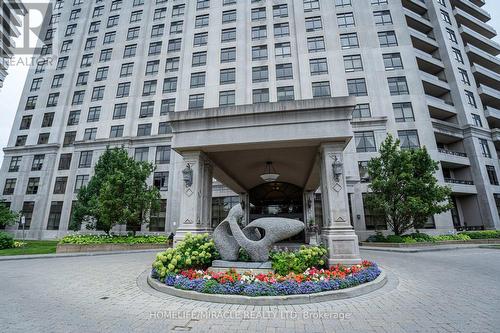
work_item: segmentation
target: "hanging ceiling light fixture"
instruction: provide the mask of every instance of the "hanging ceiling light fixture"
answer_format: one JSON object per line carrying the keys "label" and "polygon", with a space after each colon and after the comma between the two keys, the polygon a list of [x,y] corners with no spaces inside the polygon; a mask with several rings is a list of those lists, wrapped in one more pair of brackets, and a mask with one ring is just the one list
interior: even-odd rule
{"label": "hanging ceiling light fixture", "polygon": [[271,182],[275,181],[279,178],[280,174],[277,173],[273,166],[271,161],[268,161],[267,160],[266,165],[263,175],[262,173],[260,176],[265,182]]}

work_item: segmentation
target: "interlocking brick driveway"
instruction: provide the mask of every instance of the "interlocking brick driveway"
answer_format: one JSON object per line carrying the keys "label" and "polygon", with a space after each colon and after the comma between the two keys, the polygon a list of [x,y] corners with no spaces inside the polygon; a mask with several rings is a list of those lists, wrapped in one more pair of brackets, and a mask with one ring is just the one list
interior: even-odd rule
{"label": "interlocking brick driveway", "polygon": [[500,250],[488,249],[464,249],[455,251],[415,253],[362,252],[364,258],[377,261],[389,274],[389,283],[378,291],[353,299],[299,306],[264,307],[215,304],[179,299],[150,290],[145,284],[143,273],[154,258],[154,253],[141,253],[100,256],[8,261],[0,262],[0,331],[5,332],[163,332],[173,330],[199,332],[327,332],[498,332],[500,328]]}

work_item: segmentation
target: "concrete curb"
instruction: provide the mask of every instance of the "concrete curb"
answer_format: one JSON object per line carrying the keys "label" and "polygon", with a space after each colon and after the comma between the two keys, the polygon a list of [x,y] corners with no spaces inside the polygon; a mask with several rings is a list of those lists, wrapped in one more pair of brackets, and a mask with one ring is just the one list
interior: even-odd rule
{"label": "concrete curb", "polygon": [[160,248],[158,249],[135,250],[123,251],[115,251],[93,252],[83,252],[71,253],[51,254],[29,255],[0,256],[0,261],[26,260],[39,259],[47,259],[68,258],[72,257],[93,256],[99,256],[121,254],[136,253],[159,252],[164,251],[166,248]]}
{"label": "concrete curb", "polygon": [[380,275],[374,280],[355,287],[337,290],[311,294],[283,296],[259,296],[255,297],[235,295],[220,295],[200,293],[193,291],[177,289],[166,285],[155,279],[151,278],[150,274],[147,274],[147,282],[149,286],[157,291],[173,296],[192,300],[217,303],[249,305],[258,306],[281,305],[289,305],[306,304],[338,300],[360,296],[377,290],[384,286],[387,282],[387,275],[383,270]]}
{"label": "concrete curb", "polygon": [[444,246],[429,247],[423,248],[393,248],[389,247],[385,248],[381,247],[376,247],[360,246],[360,250],[362,250],[388,252],[410,253],[429,252],[446,251],[466,249],[477,248],[482,248],[486,245],[474,244],[466,244],[462,245],[452,245],[444,247]]}

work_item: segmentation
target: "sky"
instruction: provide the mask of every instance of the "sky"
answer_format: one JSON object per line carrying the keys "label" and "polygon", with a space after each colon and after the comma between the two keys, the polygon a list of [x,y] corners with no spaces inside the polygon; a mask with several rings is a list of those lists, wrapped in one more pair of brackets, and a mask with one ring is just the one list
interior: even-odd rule
{"label": "sky", "polygon": [[[11,128],[20,99],[28,71],[29,67],[20,65],[22,66],[14,66],[9,68],[9,74],[5,80],[3,88],[0,89],[0,148],[7,146]],[[488,22],[500,35],[500,0],[487,0],[486,4],[483,8],[491,14],[492,20]],[[0,149],[0,165],[3,160],[3,151]],[[30,2],[48,2],[48,0],[30,0]],[[500,43],[500,36],[496,36],[495,40]],[[36,25],[36,21],[32,24]]]}

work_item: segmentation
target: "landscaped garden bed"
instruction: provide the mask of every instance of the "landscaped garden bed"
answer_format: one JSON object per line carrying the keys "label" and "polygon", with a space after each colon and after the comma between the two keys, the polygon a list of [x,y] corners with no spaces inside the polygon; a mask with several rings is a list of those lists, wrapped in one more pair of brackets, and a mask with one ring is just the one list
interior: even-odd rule
{"label": "landscaped garden bed", "polygon": [[57,246],[57,253],[93,252],[104,251],[118,251],[133,250],[152,249],[165,248],[171,245],[171,241],[166,236],[152,235],[128,236],[116,235],[68,235],[60,240]]}
{"label": "landscaped garden bed", "polygon": [[389,247],[421,247],[439,245],[466,244],[491,244],[500,243],[500,231],[489,230],[487,231],[475,231],[461,232],[457,234],[441,235],[434,236],[421,233],[414,233],[400,236],[396,235],[392,235],[384,236],[380,234],[374,235],[369,237],[366,242],[361,242],[361,246]]}
{"label": "landscaped garden bed", "polygon": [[[175,248],[169,248],[164,252],[157,255],[151,274],[152,278],[171,288],[206,294],[250,296],[250,297],[265,296],[276,296],[305,295],[332,291],[354,287],[375,280],[382,272],[374,262],[364,261],[360,264],[350,266],[336,265],[327,267],[325,258],[326,249],[322,247],[303,247],[296,251],[286,251],[272,252],[271,256],[272,266],[275,272],[257,274],[250,271],[241,274],[232,269],[222,272],[214,272],[207,269],[212,261],[220,258],[212,240],[207,234],[194,236],[188,234],[183,241],[179,242]],[[246,259],[245,253],[240,253],[241,261]]]}

